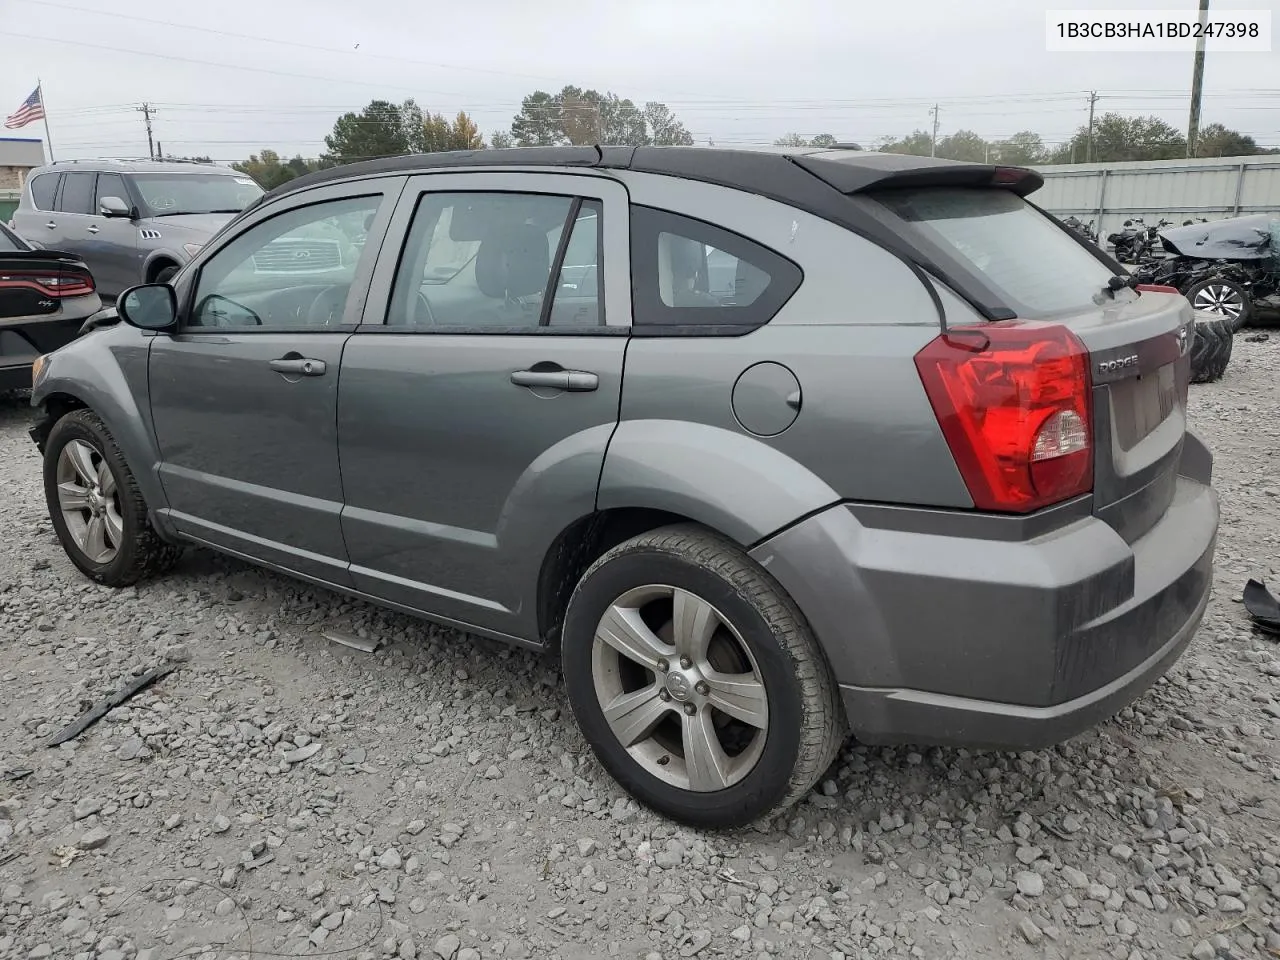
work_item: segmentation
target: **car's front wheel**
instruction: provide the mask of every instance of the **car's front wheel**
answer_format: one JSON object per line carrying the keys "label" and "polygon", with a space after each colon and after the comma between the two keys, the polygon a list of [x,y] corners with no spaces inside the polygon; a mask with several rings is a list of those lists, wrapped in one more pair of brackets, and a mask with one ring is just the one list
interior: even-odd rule
{"label": "car's front wheel", "polygon": [[1188,288],[1185,295],[1195,310],[1216,314],[1224,318],[1232,332],[1237,331],[1249,323],[1252,317],[1252,300],[1248,291],[1241,285],[1233,281],[1218,277],[1197,282]]}
{"label": "car's front wheel", "polygon": [[562,663],[569,698],[580,726],[602,765],[634,797],[662,814],[689,825],[714,828],[738,827],[787,806],[804,795],[832,762],[846,727],[831,671],[800,611],[769,575],[730,541],[696,527],[676,526],[641,535],[608,551],[585,572],[571,599],[563,630]]}
{"label": "car's front wheel", "polygon": [[114,587],[125,587],[171,568],[181,549],[162,540],[150,524],[145,503],[135,479],[115,441],[99,417],[90,410],[80,408],[62,417],[53,427],[46,441],[43,472],[47,506],[56,533],[71,562],[92,580]]}

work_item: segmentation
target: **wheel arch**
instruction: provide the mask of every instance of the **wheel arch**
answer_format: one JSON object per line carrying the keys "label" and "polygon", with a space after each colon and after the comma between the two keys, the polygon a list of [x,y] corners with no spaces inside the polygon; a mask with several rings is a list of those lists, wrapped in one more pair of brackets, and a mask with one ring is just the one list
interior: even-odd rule
{"label": "wheel arch", "polygon": [[157,250],[148,255],[143,268],[143,282],[150,283],[155,282],[160,272],[168,267],[174,267],[180,269],[182,265],[182,261],[177,255],[166,250]]}

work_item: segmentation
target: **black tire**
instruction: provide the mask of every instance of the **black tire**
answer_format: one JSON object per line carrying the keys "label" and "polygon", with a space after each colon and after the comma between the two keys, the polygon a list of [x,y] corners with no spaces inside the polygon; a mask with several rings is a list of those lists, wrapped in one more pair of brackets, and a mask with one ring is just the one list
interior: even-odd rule
{"label": "black tire", "polygon": [[1234,335],[1230,319],[1223,317],[1210,319],[1197,316],[1194,340],[1191,351],[1191,383],[1216,382],[1222,378],[1229,364],[1233,349]]}
{"label": "black tire", "polygon": [[[52,524],[60,542],[72,563],[89,578],[106,586],[125,587],[170,570],[181,555],[182,547],[163,541],[150,523],[147,507],[133,474],[109,431],[96,414],[87,409],[78,409],[62,417],[51,430],[45,446],[43,475],[46,500]],[[59,501],[57,469],[62,450],[74,440],[91,447],[99,463],[105,463],[115,484],[114,505],[121,520],[122,538],[112,558],[106,562],[97,562],[80,547],[70,530]]]}
{"label": "black tire", "polygon": [[[775,581],[733,542],[696,526],[679,525],[644,533],[609,550],[587,569],[570,599],[562,636],[562,667],[569,699],[582,732],[605,769],[637,800],[675,821],[701,828],[722,829],[744,826],[803,797],[831,764],[848,729],[831,669],[800,611]],[[763,684],[768,713],[767,728],[756,733],[763,741],[758,757],[741,779],[722,789],[703,791],[672,785],[650,772],[619,741],[605,717],[592,668],[596,629],[609,607],[627,592],[647,584],[662,584],[689,592],[713,606],[750,653]]]}
{"label": "black tire", "polygon": [[[1251,321],[1253,314],[1253,305],[1251,296],[1240,284],[1225,278],[1209,278],[1190,285],[1184,293],[1194,310],[1219,315],[1226,319],[1233,333],[1241,329]],[[1215,306],[1215,302],[1220,302],[1225,299],[1227,303],[1239,303],[1239,312],[1233,317],[1225,310]],[[1196,302],[1199,297],[1202,303]]]}
{"label": "black tire", "polygon": [[169,283],[179,270],[179,266],[171,265],[160,269],[155,276],[154,283]]}

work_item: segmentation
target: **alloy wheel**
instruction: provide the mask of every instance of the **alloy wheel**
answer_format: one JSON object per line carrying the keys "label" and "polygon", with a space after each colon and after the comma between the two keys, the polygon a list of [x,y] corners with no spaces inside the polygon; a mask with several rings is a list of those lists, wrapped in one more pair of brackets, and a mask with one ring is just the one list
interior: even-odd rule
{"label": "alloy wheel", "polygon": [[769,721],[768,695],[759,666],[741,635],[717,608],[692,592],[668,585],[650,584],[629,590],[608,606],[594,633],[591,668],[596,697],[612,733],[644,771],[678,788],[699,792],[720,791],[741,781],[758,764],[767,736]]}
{"label": "alloy wheel", "polygon": [[1196,292],[1193,305],[1197,309],[1218,314],[1234,321],[1240,317],[1246,305],[1239,292],[1231,287],[1223,284],[1209,284]]}
{"label": "alloy wheel", "polygon": [[93,564],[108,564],[115,558],[124,541],[124,522],[115,478],[102,454],[84,440],[72,439],[62,449],[57,459],[56,476],[58,505],[65,522],[67,531],[78,548]]}

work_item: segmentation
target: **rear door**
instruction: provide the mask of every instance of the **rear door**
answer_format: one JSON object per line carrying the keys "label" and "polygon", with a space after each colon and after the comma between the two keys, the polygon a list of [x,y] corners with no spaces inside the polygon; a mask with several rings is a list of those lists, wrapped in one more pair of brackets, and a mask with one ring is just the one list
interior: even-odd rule
{"label": "rear door", "polygon": [[56,199],[56,211],[50,219],[56,225],[48,231],[46,247],[76,254],[84,259],[91,272],[97,274],[98,266],[92,258],[94,234],[89,230],[97,218],[93,217],[97,174],[93,172],[79,171],[69,171],[63,175]]}
{"label": "rear door", "polygon": [[409,180],[388,235],[405,237],[402,249],[388,241],[378,264],[363,324],[344,350],[337,426],[346,503],[341,520],[355,586],[375,596],[495,633],[533,638],[537,631],[536,587],[540,563],[557,534],[592,511],[605,450],[617,422],[630,311],[627,191],[615,181],[590,175],[478,172],[428,175]]}

